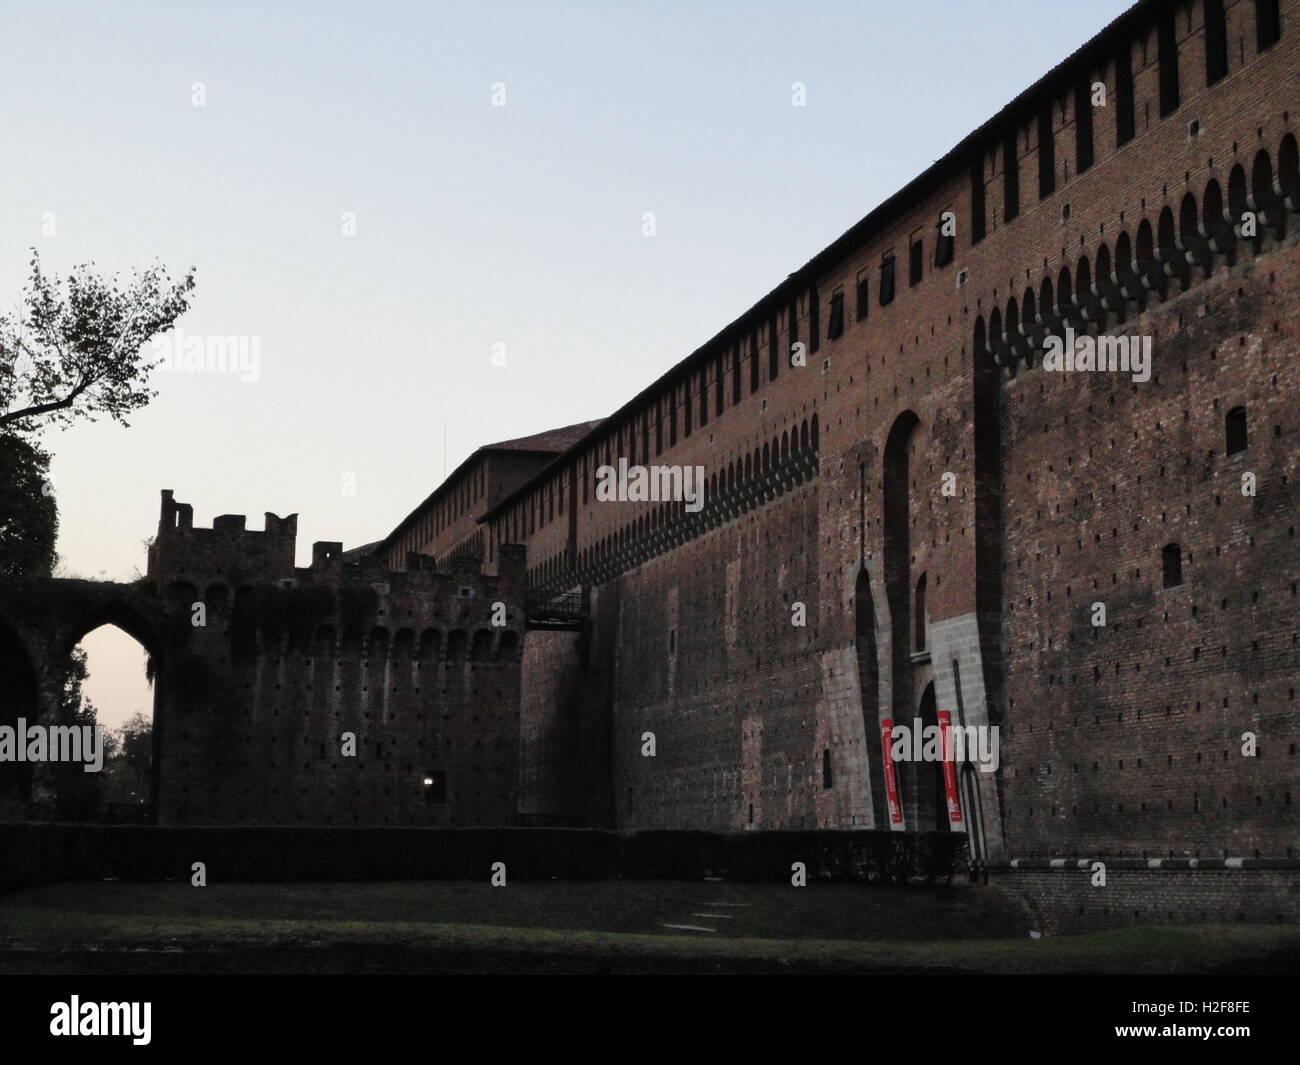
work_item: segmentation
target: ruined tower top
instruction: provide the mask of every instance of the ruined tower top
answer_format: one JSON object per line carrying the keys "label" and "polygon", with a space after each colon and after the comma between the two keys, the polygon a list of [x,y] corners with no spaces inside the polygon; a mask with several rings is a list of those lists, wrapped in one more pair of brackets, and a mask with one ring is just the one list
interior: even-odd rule
{"label": "ruined tower top", "polygon": [[224,577],[238,583],[294,577],[297,523],[296,513],[282,518],[270,512],[265,513],[264,531],[246,529],[246,515],[223,515],[215,517],[211,528],[196,528],[193,524],[193,505],[175,501],[173,491],[165,488],[161,493],[161,510],[156,540],[149,550],[148,575],[152,577]]}

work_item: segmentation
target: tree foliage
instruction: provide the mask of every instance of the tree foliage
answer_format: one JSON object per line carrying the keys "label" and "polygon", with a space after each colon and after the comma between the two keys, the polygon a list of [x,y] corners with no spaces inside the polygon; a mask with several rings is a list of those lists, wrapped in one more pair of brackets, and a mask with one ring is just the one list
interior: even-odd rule
{"label": "tree foliage", "polygon": [[106,735],[106,754],[101,797],[104,802],[140,804],[151,802],[151,791],[153,748],[152,720],[138,711],[127,719],[118,730]]}
{"label": "tree foliage", "polygon": [[98,275],[92,262],[75,267],[65,283],[42,269],[38,254],[33,249],[30,275],[20,312],[0,316],[0,429],[31,431],[40,423],[69,425],[78,418],[92,420],[105,415],[126,426],[128,414],[146,405],[157,394],[148,388],[149,374],[157,362],[145,348],[155,336],[167,332],[187,309],[194,283],[194,268],[175,283],[160,262],[134,274],[128,283]]}
{"label": "tree foliage", "polygon": [[49,455],[36,445],[14,433],[0,430],[0,577],[29,576],[50,576],[56,561],[55,549],[59,522],[56,503],[49,481]]}
{"label": "tree foliage", "polygon": [[[52,765],[51,779],[55,792],[60,815],[65,818],[76,819],[84,816],[87,806],[98,802],[100,797],[99,774],[85,772],[81,762],[57,762]],[[66,726],[95,726],[97,722],[97,710],[85,696],[81,688],[88,675],[87,652],[78,646],[68,655],[68,667],[64,677],[56,724]]]}

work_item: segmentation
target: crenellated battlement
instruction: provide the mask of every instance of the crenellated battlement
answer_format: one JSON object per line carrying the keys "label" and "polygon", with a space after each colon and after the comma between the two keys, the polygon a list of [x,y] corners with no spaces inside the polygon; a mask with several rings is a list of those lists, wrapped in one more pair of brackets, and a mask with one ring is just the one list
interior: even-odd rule
{"label": "crenellated battlement", "polygon": [[246,515],[222,515],[215,517],[211,528],[194,527],[192,505],[175,501],[173,490],[165,489],[161,493],[160,516],[157,535],[148,555],[148,575],[160,579],[185,577],[189,580],[223,578],[235,583],[282,579],[293,576],[297,528],[297,514],[282,517],[266,511],[263,531],[246,529]]}
{"label": "crenellated battlement", "polygon": [[192,589],[193,595],[172,596],[177,602],[235,596],[239,590],[264,585],[337,589],[366,586],[385,597],[402,598],[402,609],[416,616],[430,616],[454,600],[502,601],[521,605],[526,597],[526,553],[523,547],[510,546],[503,550],[495,573],[485,573],[481,560],[470,556],[442,559],[411,553],[406,571],[392,571],[380,555],[344,552],[341,541],[313,542],[310,566],[295,567],[297,514],[282,518],[267,511],[264,531],[246,529],[246,515],[221,515],[214,518],[212,528],[195,528],[192,505],[175,501],[172,490],[163,490],[158,536],[149,551],[148,575],[166,587]]}

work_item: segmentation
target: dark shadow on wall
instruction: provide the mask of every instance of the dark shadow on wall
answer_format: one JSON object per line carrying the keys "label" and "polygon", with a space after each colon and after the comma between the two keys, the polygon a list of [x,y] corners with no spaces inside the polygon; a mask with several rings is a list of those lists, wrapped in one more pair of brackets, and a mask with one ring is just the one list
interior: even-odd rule
{"label": "dark shadow on wall", "polygon": [[[19,717],[34,725],[39,719],[39,703],[38,682],[35,670],[26,649],[17,635],[4,621],[0,619],[0,726],[16,727]],[[26,812],[31,790],[31,762],[0,761],[0,819],[10,819]]]}
{"label": "dark shadow on wall", "polygon": [[859,572],[855,589],[856,633],[856,650],[869,778],[873,828],[888,827],[880,724],[879,673],[874,607],[868,571],[864,568]]}

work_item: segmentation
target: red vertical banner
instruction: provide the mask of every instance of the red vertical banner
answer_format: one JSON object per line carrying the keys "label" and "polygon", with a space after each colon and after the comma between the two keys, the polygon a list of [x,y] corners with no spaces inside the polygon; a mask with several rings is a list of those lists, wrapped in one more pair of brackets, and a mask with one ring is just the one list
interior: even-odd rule
{"label": "red vertical banner", "polygon": [[951,711],[940,709],[937,713],[941,739],[941,748],[943,760],[943,774],[948,810],[948,816],[951,824],[963,824],[963,819],[959,799],[951,720]]}
{"label": "red vertical banner", "polygon": [[881,719],[881,738],[883,753],[884,776],[891,824],[903,825],[903,815],[899,798],[892,749],[892,718]]}

